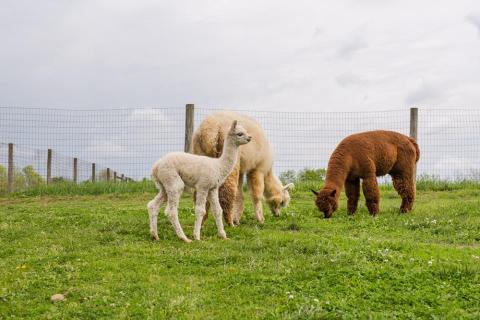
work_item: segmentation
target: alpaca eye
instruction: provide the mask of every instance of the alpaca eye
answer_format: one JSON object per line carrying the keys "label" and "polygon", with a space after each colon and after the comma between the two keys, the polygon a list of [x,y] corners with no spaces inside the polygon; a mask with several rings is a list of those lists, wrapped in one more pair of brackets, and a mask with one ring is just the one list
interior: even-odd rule
{"label": "alpaca eye", "polygon": [[243,133],[237,133],[237,136],[243,136]]}

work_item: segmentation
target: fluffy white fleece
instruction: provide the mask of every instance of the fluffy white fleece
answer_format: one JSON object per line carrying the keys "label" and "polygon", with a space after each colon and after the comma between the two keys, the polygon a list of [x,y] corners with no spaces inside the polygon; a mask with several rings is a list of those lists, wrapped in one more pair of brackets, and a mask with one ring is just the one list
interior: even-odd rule
{"label": "fluffy white fleece", "polygon": [[226,234],[223,226],[222,215],[222,209],[219,202],[218,190],[233,169],[236,162],[239,146],[249,142],[252,138],[243,127],[237,124],[236,119],[232,124],[227,134],[221,158],[213,158],[180,152],[169,153],[154,164],[152,171],[152,177],[159,191],[155,198],[149,202],[147,206],[149,214],[150,226],[150,232],[153,239],[158,240],[157,222],[159,209],[163,203],[167,202],[165,213],[172,224],[178,237],[186,242],[190,242],[183,231],[178,218],[178,209],[179,200],[185,186],[196,188],[194,239],[200,241],[200,232],[207,199],[214,213],[219,236],[226,239]]}

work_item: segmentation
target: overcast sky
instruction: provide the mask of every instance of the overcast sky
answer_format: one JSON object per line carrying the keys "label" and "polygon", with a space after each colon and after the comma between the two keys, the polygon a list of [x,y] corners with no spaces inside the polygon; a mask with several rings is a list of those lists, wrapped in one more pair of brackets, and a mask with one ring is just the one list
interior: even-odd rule
{"label": "overcast sky", "polygon": [[0,105],[81,108],[158,107],[182,106],[186,103],[209,106],[256,108],[262,110],[386,110],[413,106],[443,106],[480,107],[480,0],[432,1],[347,0],[325,1],[246,1],[167,1],[149,0],[43,1],[2,0],[0,6]]}

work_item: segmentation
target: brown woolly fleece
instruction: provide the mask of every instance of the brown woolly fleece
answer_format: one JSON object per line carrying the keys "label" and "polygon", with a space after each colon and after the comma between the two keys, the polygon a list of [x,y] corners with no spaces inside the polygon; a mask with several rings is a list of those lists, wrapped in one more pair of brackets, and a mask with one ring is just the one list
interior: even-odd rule
{"label": "brown woolly fleece", "polygon": [[402,199],[400,211],[407,212],[412,209],[416,191],[415,179],[416,171],[416,165],[420,156],[420,150],[415,140],[397,132],[379,130],[354,134],[343,139],[334,151],[329,160],[326,179],[324,188],[318,192],[313,191],[316,196],[315,204],[324,214],[325,218],[329,218],[337,208],[340,193],[344,184],[347,198],[347,214],[352,214],[356,211],[360,193],[360,179],[362,179],[362,187],[369,213],[375,216],[378,212],[380,196],[376,177],[388,174],[392,177],[394,187]]}

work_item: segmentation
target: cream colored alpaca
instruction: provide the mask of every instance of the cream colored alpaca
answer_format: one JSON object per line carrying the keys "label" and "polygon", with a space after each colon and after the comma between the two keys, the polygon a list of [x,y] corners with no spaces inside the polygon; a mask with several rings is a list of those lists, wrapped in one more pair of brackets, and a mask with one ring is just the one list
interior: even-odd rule
{"label": "cream colored alpaca", "polygon": [[252,142],[240,148],[237,164],[220,189],[219,196],[226,222],[231,225],[238,224],[243,214],[244,207],[243,198],[243,178],[245,174],[254,206],[255,216],[260,223],[264,222],[262,199],[265,197],[273,215],[279,216],[281,208],[288,206],[290,196],[288,191],[294,184],[283,185],[273,172],[273,151],[261,126],[253,118],[234,112],[215,112],[204,119],[194,134],[193,141],[193,150],[195,154],[218,158],[222,153],[225,132],[227,132],[232,120],[237,119],[246,129],[253,138]]}
{"label": "cream colored alpaca", "polygon": [[248,132],[234,120],[227,134],[221,157],[217,159],[180,152],[170,153],[155,163],[152,170],[152,176],[159,191],[155,198],[149,202],[147,206],[149,214],[151,236],[154,240],[158,240],[157,221],[158,213],[163,202],[167,202],[165,213],[172,224],[178,237],[185,242],[191,242],[184,233],[178,218],[178,209],[179,200],[185,186],[196,188],[194,239],[200,241],[200,232],[207,199],[214,213],[219,237],[226,239],[226,234],[223,226],[222,215],[222,209],[219,202],[218,190],[235,166],[239,146],[247,143],[252,139]]}

